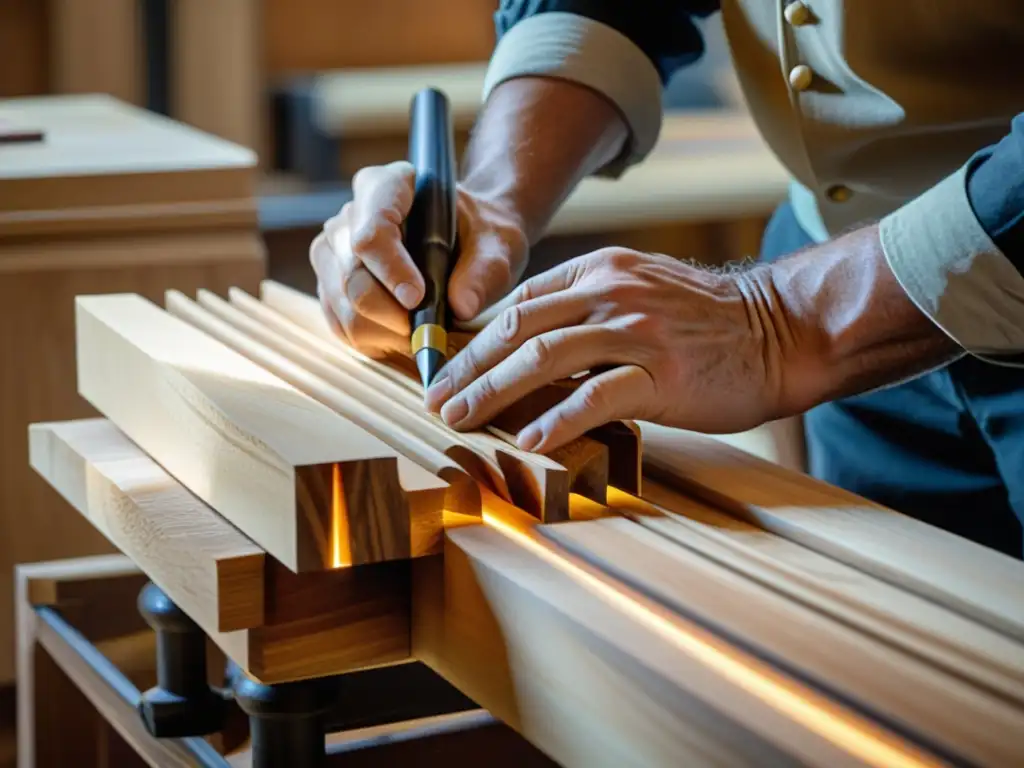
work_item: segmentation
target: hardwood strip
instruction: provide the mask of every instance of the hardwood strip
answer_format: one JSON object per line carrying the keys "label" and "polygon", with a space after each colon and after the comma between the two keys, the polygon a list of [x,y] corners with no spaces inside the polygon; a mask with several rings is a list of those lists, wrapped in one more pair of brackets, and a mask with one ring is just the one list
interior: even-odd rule
{"label": "hardwood strip", "polygon": [[262,625],[264,618],[264,551],[177,483],[105,418],[30,425],[30,465],[120,550],[126,553],[199,624],[224,632]]}
{"label": "hardwood strip", "polygon": [[[439,440],[483,456],[488,464],[497,465],[511,501],[547,523],[568,519],[568,493],[573,490],[581,492],[596,488],[599,500],[603,501],[607,479],[594,476],[602,465],[600,458],[594,459],[592,452],[577,464],[564,466],[552,458],[519,450],[514,444],[514,438],[504,440],[488,431],[457,432],[424,412],[421,387],[412,377],[339,344],[332,335],[314,301],[315,315],[306,312],[308,296],[276,283],[264,285],[265,293],[273,299],[260,303],[240,289],[229,291],[229,298],[232,304],[253,317],[360,382],[363,389],[384,394],[395,403],[395,409],[402,409],[408,419],[428,422]],[[324,323],[317,332],[317,322]],[[294,307],[297,314],[289,314]]]}
{"label": "hardwood strip", "polygon": [[498,466],[487,463],[461,446],[439,440],[435,423],[403,418],[403,411],[387,397],[367,388],[326,363],[317,355],[283,338],[269,326],[256,320],[210,291],[199,290],[196,304],[190,304],[192,321],[205,330],[366,429],[401,453],[443,478],[465,495],[465,499],[455,498],[450,487],[446,508],[466,514],[480,514],[480,496],[474,480],[507,494]]}
{"label": "hardwood strip", "polygon": [[[627,490],[639,488],[639,439],[631,430],[620,425],[609,425],[579,439],[548,456],[521,451],[516,447],[515,433],[521,426],[525,406],[507,410],[484,430],[454,434],[478,451],[494,452],[516,504],[547,522],[568,520],[567,494],[571,491],[605,503],[605,491],[610,481]],[[261,300],[279,319],[274,320],[253,301],[241,291],[232,291],[230,300],[265,323],[274,323],[293,339],[319,354],[330,357],[332,363],[345,367],[371,387],[382,388],[416,415],[423,415],[421,386],[408,366],[372,360],[338,342],[331,331],[316,299],[272,280],[261,283]],[[537,397],[547,397],[556,390],[544,390]],[[561,400],[566,393],[559,389],[554,400]],[[610,454],[608,445],[614,445],[617,449]],[[535,404],[529,412],[537,413]]]}
{"label": "hardwood strip", "polygon": [[828,693],[850,702],[876,720],[913,735],[915,741],[947,756],[982,765],[1012,765],[1024,762],[1024,743],[1017,737],[1024,727],[1024,710],[944,673],[921,660],[852,629],[690,551],[626,519],[607,519],[542,528],[544,534],[570,551],[683,616],[687,616]]}
{"label": "hardwood strip", "polygon": [[[113,611],[124,612],[124,601],[117,602],[121,583],[129,587],[128,604],[133,605],[140,584],[137,579],[112,578],[140,572],[140,568],[198,623],[224,653],[258,679],[269,683],[344,672],[408,660],[410,649],[409,565],[408,560],[298,574],[266,556],[258,579],[232,585],[238,593],[250,588],[261,596],[262,626],[227,632],[219,631],[217,613],[204,602],[211,599],[196,591],[202,587],[193,568],[199,552],[212,548],[204,532],[226,539],[233,528],[210,508],[190,494],[140,449],[128,442],[124,449],[130,492],[120,492],[110,506],[110,518],[118,518],[156,536],[143,548],[135,538],[124,549],[139,563],[121,555],[89,559],[88,575],[94,580],[103,575],[119,586],[104,587],[107,602],[114,601]],[[74,472],[76,465],[109,454],[109,442],[88,441],[85,434],[75,448],[83,454],[82,460],[69,458],[70,449],[55,457],[45,478],[55,483],[67,500],[94,524],[99,519],[88,505],[96,497],[89,485],[90,472]],[[33,585],[30,595],[33,603],[66,605],[83,596],[73,580],[81,560],[52,566],[53,580]],[[182,529],[182,545],[189,544],[198,554],[171,557],[178,547],[173,537],[166,537],[168,513]],[[107,624],[141,623],[137,613],[107,617]],[[101,604],[95,602],[91,609],[80,612],[93,618]],[[111,463],[100,458],[96,463],[107,469]],[[115,530],[130,527],[127,523],[112,525]]]}
{"label": "hardwood strip", "polygon": [[419,484],[401,487],[396,453],[376,438],[209,336],[138,295],[79,296],[76,302],[76,321],[79,392],[172,475],[290,569],[297,572],[410,557],[410,511],[406,495],[424,491],[438,506],[443,502],[443,482],[422,470]]}
{"label": "hardwood strip", "polygon": [[[448,530],[443,558],[424,558],[413,562],[413,650],[418,657],[561,764],[596,766],[704,764],[925,766],[942,762],[679,616],[617,582],[529,530],[508,525],[499,511],[487,510],[488,525]],[[571,529],[581,524],[570,523],[550,527]]]}
{"label": "hardwood strip", "polygon": [[615,494],[609,509],[631,517],[634,521],[684,547],[819,612],[936,665],[950,675],[960,677],[1024,707],[1024,646],[1007,637],[944,607],[748,523],[726,515],[650,479],[645,484],[645,501],[625,494]]}
{"label": "hardwood strip", "polygon": [[417,477],[426,469],[446,482],[444,497],[440,504],[428,495],[426,504],[410,501],[411,555],[417,556],[437,547],[442,528],[442,506],[464,514],[480,515],[480,492],[475,482],[459,465],[415,436],[390,423],[385,416],[367,409],[348,393],[332,386],[308,370],[260,342],[263,338],[259,326],[240,328],[211,312],[212,296],[206,298],[207,306],[201,306],[177,291],[168,291],[165,300],[168,311],[265,368],[302,392],[348,419],[399,453],[399,476],[404,485],[417,482]]}
{"label": "hardwood strip", "polygon": [[792,541],[867,572],[894,585],[934,601],[1022,642],[1024,635],[1024,563],[868,501],[853,494],[776,465],[711,438],[643,423],[641,427],[645,446],[644,470],[663,482]]}

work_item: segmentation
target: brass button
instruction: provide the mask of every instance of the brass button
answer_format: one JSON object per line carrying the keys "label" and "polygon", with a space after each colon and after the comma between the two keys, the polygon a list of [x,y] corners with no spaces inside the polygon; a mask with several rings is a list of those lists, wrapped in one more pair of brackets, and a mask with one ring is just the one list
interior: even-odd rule
{"label": "brass button", "polygon": [[791,86],[798,91],[802,91],[806,89],[810,86],[813,79],[813,72],[807,65],[801,64],[792,68],[789,73],[789,81]]}
{"label": "brass button", "polygon": [[826,190],[826,195],[832,202],[841,203],[848,201],[852,197],[853,193],[849,188],[843,185],[833,185]]}
{"label": "brass button", "polygon": [[811,16],[810,11],[804,3],[797,0],[786,5],[784,9],[784,15],[788,23],[794,26],[801,26],[809,22]]}

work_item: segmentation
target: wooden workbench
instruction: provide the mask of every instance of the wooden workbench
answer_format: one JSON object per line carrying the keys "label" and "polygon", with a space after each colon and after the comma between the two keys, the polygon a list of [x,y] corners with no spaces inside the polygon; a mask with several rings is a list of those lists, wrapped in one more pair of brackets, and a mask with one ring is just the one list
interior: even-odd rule
{"label": "wooden workbench", "polygon": [[[709,438],[645,424],[612,423],[545,457],[517,451],[514,426],[579,384],[563,381],[518,403],[480,432],[454,433],[423,412],[416,384],[402,365],[365,359],[333,338],[315,299],[268,281],[257,296],[167,293],[163,308],[130,295],[78,297],[78,388],[107,418],[32,425],[30,464],[125,555],[109,566],[108,589],[137,590],[144,575],[245,673],[231,678],[236,700],[246,710],[254,685],[276,702],[276,690],[318,690],[366,669],[421,661],[557,763],[570,767],[683,764],[864,766],[1017,765],[1024,755],[1024,564]],[[45,650],[94,702],[110,702],[110,691],[79,642],[71,642],[54,613],[81,611],[83,578],[25,572],[21,590],[25,659]],[[185,740],[155,740],[124,722],[139,750],[192,749]],[[22,694],[28,723],[41,705]],[[320,717],[310,709],[288,711],[288,717]],[[295,743],[320,743],[307,729]],[[28,660],[19,673],[32,680]]]}
{"label": "wooden workbench", "polygon": [[87,525],[66,516],[63,502],[24,465],[29,422],[90,415],[96,413],[77,395],[75,383],[73,297],[81,293],[129,291],[159,298],[167,288],[224,290],[232,284],[255,286],[264,273],[264,250],[257,231],[253,152],[101,95],[0,100],[0,122],[43,131],[42,142],[0,145],[0,627],[0,683],[14,679],[11,592],[15,563],[106,551],[110,546]]}

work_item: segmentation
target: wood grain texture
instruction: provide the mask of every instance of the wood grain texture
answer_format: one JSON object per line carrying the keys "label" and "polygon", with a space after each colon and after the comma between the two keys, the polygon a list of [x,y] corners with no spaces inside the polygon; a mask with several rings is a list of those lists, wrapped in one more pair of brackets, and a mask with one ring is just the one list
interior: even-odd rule
{"label": "wood grain texture", "polygon": [[[154,300],[161,298],[166,288],[226,290],[229,285],[257,285],[265,268],[255,233],[227,238],[194,235],[185,241],[150,236],[113,240],[98,237],[85,248],[82,241],[67,239],[33,255],[31,248],[18,246],[24,256],[15,266],[4,259],[15,247],[0,241],[0,359],[0,451],[0,617],[0,627],[13,627],[14,564],[110,552],[111,544],[82,517],[68,514],[66,502],[29,467],[28,426],[34,422],[91,417],[98,415],[77,393],[74,371],[75,348],[74,305],[75,295],[123,291],[138,292]],[[13,634],[0,630],[0,683],[14,679]],[[107,252],[120,252],[124,258],[106,262]]]}
{"label": "wood grain texture", "polygon": [[[270,280],[262,282],[260,294],[264,308],[240,291],[231,291],[231,301],[266,324],[272,324],[291,339],[322,356],[359,379],[367,387],[383,392],[406,409],[408,418],[427,419],[436,426],[435,432],[451,444],[461,444],[496,461],[513,502],[548,523],[568,520],[568,494],[571,490],[603,503],[605,489],[610,481],[628,490],[638,488],[639,440],[629,428],[621,425],[608,425],[568,445],[556,455],[546,456],[522,451],[515,447],[514,432],[526,424],[523,414],[539,415],[538,404],[549,393],[543,392],[529,403],[507,411],[484,430],[457,433],[424,414],[421,386],[416,379],[415,371],[369,359],[339,342],[330,329],[315,298]],[[558,402],[568,394],[560,390],[550,402]],[[615,445],[614,452],[604,446]]]}
{"label": "wood grain texture", "polygon": [[263,97],[264,79],[262,41],[262,20],[263,0],[222,0],[212,3],[201,0],[176,0],[171,6],[171,37],[174,48],[171,54],[172,114],[177,119],[262,154],[266,151],[266,134],[270,106]]}
{"label": "wood grain texture", "polygon": [[[379,398],[368,403],[357,386],[341,377],[315,355],[277,336],[273,330],[242,313],[212,293],[200,290],[197,303],[178,293],[168,293],[166,300],[167,309],[237,351],[366,430],[404,456],[447,482],[443,507],[464,514],[480,515],[480,493],[476,481],[491,482],[492,478],[480,464],[462,464],[435,444],[429,444],[431,434],[413,433],[395,415],[390,401]],[[434,529],[430,537],[439,536],[442,522],[439,506],[425,517],[413,517],[413,529]],[[414,542],[412,551],[415,555],[419,550]]]}
{"label": "wood grain texture", "polygon": [[144,100],[141,5],[133,0],[93,0],[84,4],[76,0],[47,0],[49,5],[51,90],[59,94],[88,93],[105,93],[132,104],[142,104]]}
{"label": "wood grain texture", "polygon": [[104,418],[34,425],[30,429],[30,465],[120,550],[125,553],[190,616],[203,627],[222,632],[250,628],[264,624],[264,580],[265,552],[185,489]]}
{"label": "wood grain texture", "polygon": [[[136,295],[78,297],[76,311],[79,392],[190,490],[295,572],[410,557],[410,509],[399,479],[396,454],[383,443],[222,344]],[[444,483],[424,471],[420,487],[439,502],[438,489]]]}
{"label": "wood grain texture", "polygon": [[845,491],[775,465],[713,439],[643,423],[645,472],[684,492],[703,499],[762,528],[872,574],[906,590],[928,598],[1019,641],[1024,640],[1024,563],[870,502]]}
{"label": "wood grain texture", "polygon": [[913,654],[897,650],[811,608],[793,602],[774,591],[628,520],[608,519],[543,528],[544,534],[580,557],[670,608],[729,638],[733,642],[839,698],[852,703],[881,723],[897,723],[912,734],[918,743],[935,745],[936,751],[979,765],[1013,765],[1024,761],[1024,744],[1016,736],[1024,726],[1024,708],[973,686],[953,674],[941,672]]}
{"label": "wood grain texture", "polygon": [[[64,493],[67,500],[95,525],[120,517],[119,529],[137,528],[152,533],[152,541],[141,533],[125,551],[137,559],[138,565],[123,554],[87,559],[90,583],[78,585],[82,561],[71,560],[49,566],[50,580],[34,578],[29,599],[35,604],[56,605],[86,620],[92,637],[137,630],[142,620],[130,607],[146,579],[129,578],[142,573],[139,567],[194,619],[224,653],[260,680],[275,682],[338,673],[409,659],[409,567],[406,561],[296,574],[270,557],[261,557],[262,570],[218,593],[249,604],[258,596],[261,626],[222,632],[219,620],[220,606],[209,606],[214,597],[196,593],[204,587],[197,565],[204,561],[204,552],[224,552],[215,542],[245,540],[218,514],[194,497],[137,447],[127,444],[112,452],[109,440],[97,440],[95,432],[117,430],[107,420],[76,422],[78,448],[99,466],[75,475],[82,461],[60,461],[68,456],[52,456],[50,479]],[[110,454],[130,456],[117,463],[128,466],[132,492],[123,494],[103,522],[94,513],[95,489],[88,481],[100,468],[111,469]],[[173,522],[165,518],[172,512],[187,514],[187,541],[178,542],[197,551],[181,555],[174,539],[166,535]],[[94,582],[105,579],[101,594]],[[87,602],[88,611],[78,610]]]}
{"label": "wood grain texture", "polygon": [[492,5],[474,0],[445,0],[428,7],[418,0],[383,0],[369,5],[359,0],[265,0],[264,42],[268,70],[272,76],[329,69],[416,65],[425,63],[478,62],[487,60],[493,48],[495,37]]}
{"label": "wood grain texture", "polygon": [[[597,570],[528,532],[510,533],[489,525],[449,530],[443,559],[425,558],[414,562],[413,652],[496,716],[507,723],[565,767],[592,766],[707,764],[740,765],[939,765],[939,761],[719,639],[701,627],[610,581]],[[799,700],[799,714],[789,705]]]}
{"label": "wood grain texture", "polygon": [[623,494],[614,494],[609,508],[676,543],[818,611],[942,668],[947,674],[958,676],[1024,707],[1024,645],[940,605],[741,520],[725,514],[650,479],[645,484],[645,501]]}

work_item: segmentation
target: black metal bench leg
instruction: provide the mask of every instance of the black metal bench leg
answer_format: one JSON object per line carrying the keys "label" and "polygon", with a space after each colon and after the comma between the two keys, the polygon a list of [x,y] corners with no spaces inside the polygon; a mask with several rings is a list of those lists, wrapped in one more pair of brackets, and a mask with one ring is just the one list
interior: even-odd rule
{"label": "black metal bench leg", "polygon": [[176,738],[201,736],[218,732],[223,726],[228,706],[224,696],[207,684],[206,639],[202,629],[168,598],[155,584],[149,583],[141,591],[138,600],[139,611],[157,635],[157,686],[142,694],[138,709],[151,735],[158,738]]}
{"label": "black metal bench leg", "polygon": [[337,682],[331,679],[305,681],[273,685],[266,685],[253,680],[244,674],[235,674],[234,685],[235,701],[250,718],[250,743],[253,768],[321,768],[326,765],[326,716],[334,705],[337,692]]}

